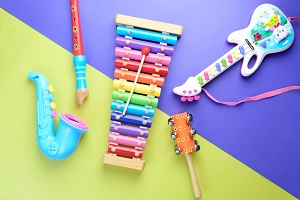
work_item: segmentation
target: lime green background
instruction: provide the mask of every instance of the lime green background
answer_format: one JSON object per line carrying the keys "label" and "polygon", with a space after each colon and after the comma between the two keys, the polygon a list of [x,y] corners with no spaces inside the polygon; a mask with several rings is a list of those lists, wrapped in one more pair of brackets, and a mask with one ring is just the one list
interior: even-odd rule
{"label": "lime green background", "polygon": [[[133,200],[138,199],[194,199],[190,178],[186,161],[184,156],[176,156],[173,151],[174,142],[169,137],[170,128],[167,124],[168,115],[157,109],[143,158],[146,162],[144,171],[139,171],[101,164],[102,156],[107,150],[110,119],[110,106],[112,90],[112,80],[90,66],[87,67],[87,78],[90,94],[81,107],[76,107],[75,92],[75,74],[72,64],[73,55],[6,12],[0,8],[0,98],[1,125],[0,156],[0,199],[28,199],[32,200],[69,199],[129,199]],[[203,195],[202,199],[223,199],[295,199],[294,197],[201,137],[196,136],[201,146],[201,151],[193,154],[194,163]],[[27,79],[27,74],[33,71],[40,72],[46,76],[50,84],[54,86],[55,101],[57,106],[57,113],[70,113],[80,118],[89,125],[90,131],[84,134],[77,149],[71,157],[61,161],[51,160],[42,155],[37,146],[36,139],[36,111],[35,84]],[[54,122],[58,125],[58,117]]]}

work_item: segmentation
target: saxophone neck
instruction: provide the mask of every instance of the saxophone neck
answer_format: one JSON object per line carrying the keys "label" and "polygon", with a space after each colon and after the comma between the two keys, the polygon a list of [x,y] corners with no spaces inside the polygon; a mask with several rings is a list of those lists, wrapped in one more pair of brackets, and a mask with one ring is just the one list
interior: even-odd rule
{"label": "saxophone neck", "polygon": [[43,88],[48,87],[48,82],[46,78],[41,74],[37,72],[30,72],[28,75],[28,79],[33,81],[38,86],[43,87],[45,87]]}

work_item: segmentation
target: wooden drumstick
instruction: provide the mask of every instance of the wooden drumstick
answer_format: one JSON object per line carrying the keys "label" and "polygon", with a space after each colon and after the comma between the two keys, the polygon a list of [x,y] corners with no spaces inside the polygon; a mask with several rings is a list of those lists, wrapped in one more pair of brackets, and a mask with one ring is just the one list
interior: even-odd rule
{"label": "wooden drumstick", "polygon": [[176,141],[175,152],[177,155],[181,154],[185,154],[185,155],[188,165],[190,173],[190,177],[191,177],[194,194],[196,198],[200,198],[202,195],[196,174],[193,163],[191,153],[200,150],[200,146],[199,146],[197,141],[193,137],[196,133],[195,129],[191,128],[189,123],[192,121],[192,115],[186,112],[174,115],[169,118],[168,123],[172,128],[173,130],[171,134],[171,138]]}
{"label": "wooden drumstick", "polygon": [[130,93],[124,109],[122,115],[125,115],[126,111],[127,111],[128,105],[130,101],[135,87],[140,74],[142,68],[144,63],[145,57],[149,55],[150,51],[150,48],[145,46],[142,49],[142,57],[137,73]]}

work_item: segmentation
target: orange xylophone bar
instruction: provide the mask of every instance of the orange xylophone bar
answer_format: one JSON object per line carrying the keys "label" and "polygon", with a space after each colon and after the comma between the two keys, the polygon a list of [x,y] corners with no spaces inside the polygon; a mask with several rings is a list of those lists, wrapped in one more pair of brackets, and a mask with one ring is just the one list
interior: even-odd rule
{"label": "orange xylophone bar", "polygon": [[[156,75],[152,75],[146,74],[141,73],[138,78],[138,82],[141,83],[150,84],[159,86],[163,86],[164,84],[164,78]],[[134,81],[135,78],[137,73],[132,71],[129,71],[125,69],[120,69],[116,68],[114,74],[114,78],[130,80],[128,81]]]}

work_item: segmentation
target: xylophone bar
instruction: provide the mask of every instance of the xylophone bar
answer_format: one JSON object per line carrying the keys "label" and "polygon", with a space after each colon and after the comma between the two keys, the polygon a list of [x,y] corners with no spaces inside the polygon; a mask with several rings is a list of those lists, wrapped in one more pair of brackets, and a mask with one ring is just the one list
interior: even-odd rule
{"label": "xylophone bar", "polygon": [[[161,92],[161,88],[154,86],[150,86],[142,84],[139,84],[137,83],[134,89],[134,92],[147,95],[155,96],[159,97]],[[114,80],[113,83],[113,87],[114,89],[118,89],[127,91],[131,91],[131,89],[133,86],[133,82],[131,82],[124,80]]]}
{"label": "xylophone bar", "polygon": [[[129,103],[140,105],[149,106],[155,108],[157,107],[158,102],[158,98],[136,94],[133,94],[131,98]],[[113,100],[117,100],[125,102],[127,102],[127,101],[129,97],[129,93],[124,91],[113,90],[112,97]]]}
{"label": "xylophone bar", "polygon": [[[141,73],[140,74],[138,78],[137,82],[142,83],[155,85],[159,86],[163,86],[164,84],[164,78],[156,75],[152,75]],[[124,69],[120,69],[116,68],[114,74],[114,78],[121,79],[125,79],[130,81],[134,81],[137,74],[136,72],[131,71]]]}
{"label": "xylophone bar", "polygon": [[124,156],[124,157],[135,158],[141,159],[143,155],[143,151],[141,150],[136,149],[123,146],[120,146],[109,144],[108,149],[108,153]]}
{"label": "xylophone bar", "polygon": [[108,141],[112,143],[115,143],[128,146],[141,148],[145,148],[146,144],[146,140],[143,138],[137,138],[126,136],[121,135],[117,134],[111,133],[108,138]]}
{"label": "xylophone bar", "polygon": [[[142,52],[140,51],[127,49],[125,48],[116,47],[115,50],[115,56],[121,57],[123,58],[127,58],[140,61],[142,58]],[[170,65],[171,59],[172,58],[168,56],[153,54],[151,53],[145,57],[145,62],[154,63],[165,65],[167,66]]]}
{"label": "xylophone bar", "polygon": [[135,17],[125,15],[117,14],[116,16],[115,23],[118,25],[125,25],[132,26],[145,29],[161,32],[165,32],[181,37],[182,33],[183,27],[179,25],[166,23],[164,22],[157,21],[146,19]]}
{"label": "xylophone bar", "polygon": [[145,128],[140,128],[132,126],[125,125],[121,124],[111,123],[110,127],[110,131],[115,133],[119,133],[121,134],[130,136],[135,137],[139,137],[148,138],[149,131]]}
{"label": "xylophone bar", "polygon": [[116,31],[117,35],[125,36],[140,39],[155,42],[168,44],[172,45],[176,45],[177,41],[177,36],[166,34],[168,33],[161,33],[147,30],[136,28],[129,27],[123,26],[117,26],[117,30]]}
{"label": "xylophone bar", "polygon": [[150,42],[139,40],[117,36],[116,41],[116,46],[123,47],[127,47],[138,50],[143,50],[141,49],[145,46],[149,47],[151,52],[154,53],[158,53],[170,56],[172,56],[174,49],[174,47]]}
{"label": "xylophone bar", "polygon": [[[128,107],[126,113],[135,115],[149,117],[153,117],[154,115],[154,109],[150,107],[141,106],[133,104],[128,104]],[[126,103],[121,102],[117,102],[113,101],[111,104],[111,110],[120,112],[124,112],[123,111],[125,107]]]}
{"label": "xylophone bar", "polygon": [[111,118],[109,118],[113,121],[119,122],[127,124],[131,124],[133,125],[146,127],[150,128],[152,124],[152,120],[149,118],[145,118],[137,116],[126,114],[122,116],[122,114],[121,113],[113,112],[111,114]]}
{"label": "xylophone bar", "polygon": [[[151,74],[156,74],[162,76],[167,76],[168,74],[168,67],[156,65],[152,64],[144,63],[142,68],[141,71],[141,72]],[[138,71],[138,70],[140,63],[140,62],[132,60],[125,60],[120,58],[116,58],[115,62],[115,66],[119,68],[123,68],[134,71]]]}

